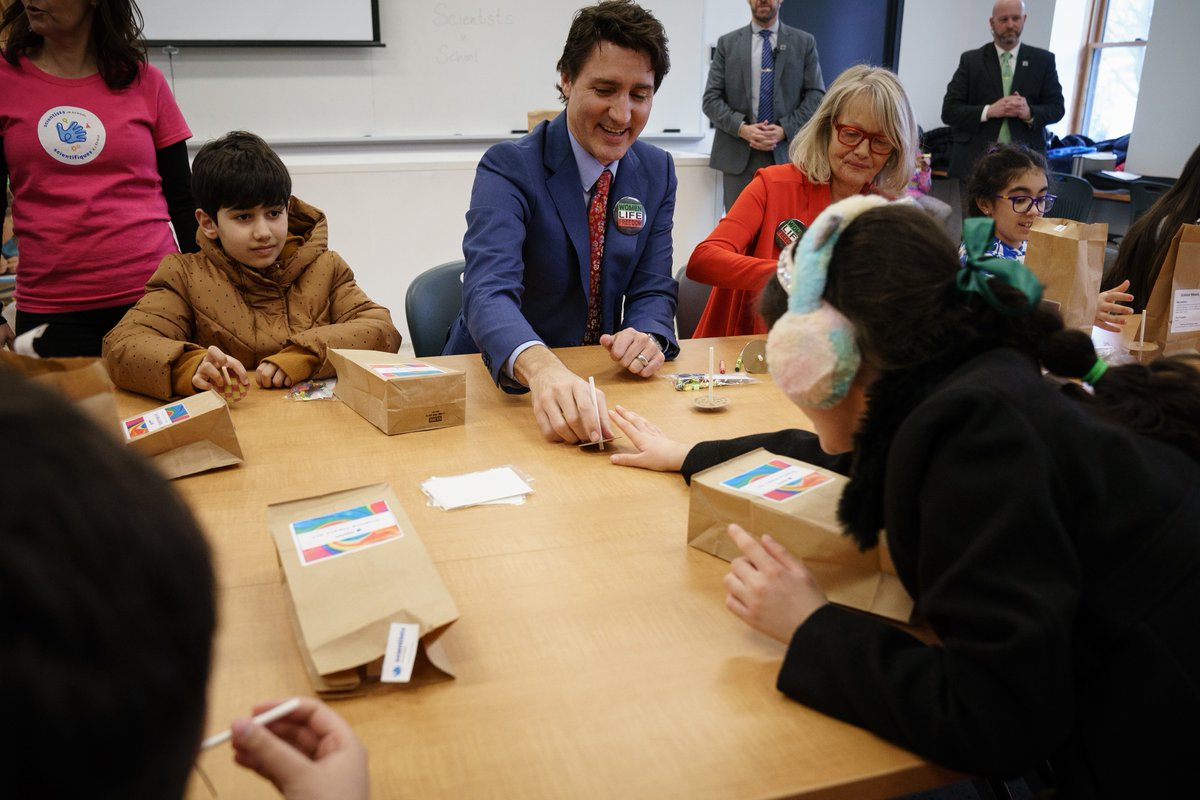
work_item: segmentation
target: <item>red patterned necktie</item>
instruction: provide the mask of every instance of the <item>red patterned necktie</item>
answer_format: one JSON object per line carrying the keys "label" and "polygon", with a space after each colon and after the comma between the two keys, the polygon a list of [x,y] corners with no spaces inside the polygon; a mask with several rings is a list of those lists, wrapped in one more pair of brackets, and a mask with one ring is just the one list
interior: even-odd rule
{"label": "red patterned necktie", "polygon": [[588,211],[588,218],[590,265],[588,313],[583,340],[583,344],[591,345],[599,343],[602,316],[601,295],[601,264],[603,253],[607,215],[607,197],[613,174],[606,168],[595,184],[593,196]]}

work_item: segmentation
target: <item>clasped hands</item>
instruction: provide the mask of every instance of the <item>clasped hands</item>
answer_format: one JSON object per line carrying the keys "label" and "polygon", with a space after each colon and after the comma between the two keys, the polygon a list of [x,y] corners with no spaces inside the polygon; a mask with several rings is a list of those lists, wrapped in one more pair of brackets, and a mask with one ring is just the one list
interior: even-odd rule
{"label": "clasped hands", "polygon": [[1006,117],[1015,118],[1025,121],[1032,119],[1032,117],[1027,100],[1018,93],[1014,92],[1012,94],[1001,98],[988,106],[988,118],[999,118]]}
{"label": "clasped hands", "polygon": [[[230,379],[249,386],[248,372],[241,362],[213,345],[208,348],[204,358],[192,377],[192,384],[199,392],[212,389],[221,390],[225,385],[226,379],[224,370],[228,370]],[[283,369],[268,361],[262,361],[255,370],[257,383],[260,388],[283,388],[292,386],[292,382]]]}
{"label": "clasped hands", "polygon": [[766,122],[759,122],[754,124],[744,123],[739,129],[739,136],[749,143],[753,149],[770,152],[784,138],[785,132],[781,126]]}

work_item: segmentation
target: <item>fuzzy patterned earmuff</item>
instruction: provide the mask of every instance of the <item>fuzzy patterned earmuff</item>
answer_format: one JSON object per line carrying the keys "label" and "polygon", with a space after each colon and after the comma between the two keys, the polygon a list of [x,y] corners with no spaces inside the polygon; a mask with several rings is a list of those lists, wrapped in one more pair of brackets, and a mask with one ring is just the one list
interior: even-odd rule
{"label": "fuzzy patterned earmuff", "polygon": [[861,364],[854,327],[841,313],[823,299],[830,259],[842,231],[863,212],[887,204],[888,200],[876,195],[856,195],[829,206],[821,213],[800,241],[781,252],[779,267],[780,281],[789,293],[788,311],[773,326],[768,336],[767,359],[772,377],[792,401],[801,406],[823,409],[833,407],[845,397]]}

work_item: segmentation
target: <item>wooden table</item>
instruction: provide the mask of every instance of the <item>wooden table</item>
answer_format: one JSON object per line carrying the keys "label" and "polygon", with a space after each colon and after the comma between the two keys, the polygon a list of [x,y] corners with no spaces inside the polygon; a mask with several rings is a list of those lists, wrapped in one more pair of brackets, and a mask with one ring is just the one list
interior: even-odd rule
{"label": "wooden table", "polygon": [[[255,389],[231,411],[245,455],[244,465],[175,481],[211,540],[218,575],[220,616],[206,730],[214,732],[261,700],[311,693],[285,609],[285,593],[265,517],[266,505],[382,481],[391,484],[454,598],[461,616],[441,638],[458,678],[426,685],[376,690],[366,697],[337,701],[334,707],[351,722],[369,750],[373,797],[466,798],[721,798],[740,797],[885,798],[949,782],[959,777],[850,725],[843,724],[782,696],[773,685],[785,647],[751,630],[723,608],[725,562],[686,546],[687,488],[679,476],[613,466],[604,455],[541,440],[526,396],[506,396],[492,384],[477,355],[432,359],[468,373],[468,420],[466,426],[388,437],[340,402],[290,402],[279,393]],[[764,374],[759,384],[725,389],[731,406],[716,415],[692,410],[692,394],[676,392],[665,379],[641,380],[614,369],[601,348],[561,350],[563,361],[580,375],[593,374],[609,400],[642,412],[677,438],[693,441],[808,424]],[[457,474],[512,463],[533,477],[535,492],[524,505],[479,507],[446,512],[428,507],[418,485],[429,476]],[[222,798],[275,797],[268,783],[234,765],[227,746],[200,757]],[[709,344],[730,368],[747,338],[687,341],[669,371],[705,371]],[[126,416],[156,405],[144,397],[121,395],[121,410]],[[210,798],[202,783],[193,779],[188,798]]]}

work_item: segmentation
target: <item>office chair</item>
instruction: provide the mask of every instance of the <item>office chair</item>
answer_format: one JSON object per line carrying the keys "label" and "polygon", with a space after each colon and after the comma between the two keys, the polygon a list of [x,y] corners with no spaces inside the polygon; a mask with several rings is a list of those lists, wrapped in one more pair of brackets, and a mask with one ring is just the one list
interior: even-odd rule
{"label": "office chair", "polygon": [[681,339],[693,338],[695,331],[712,289],[710,285],[704,284],[691,279],[686,276],[686,266],[679,268],[675,275],[679,287],[676,320],[677,335]]}
{"label": "office chair", "polygon": [[1092,185],[1086,179],[1062,173],[1051,172],[1048,193],[1056,195],[1057,199],[1052,209],[1046,216],[1054,218],[1062,218],[1088,223],[1094,198]]}
{"label": "office chair", "polygon": [[1171,184],[1147,180],[1137,180],[1130,184],[1130,217],[1129,224],[1131,225],[1157,201],[1161,195],[1171,188]]}
{"label": "office chair", "polygon": [[460,259],[436,266],[418,275],[408,287],[405,299],[405,312],[414,352],[417,357],[426,357],[440,355],[446,343],[449,331],[462,307],[462,283],[461,278],[466,262]]}

